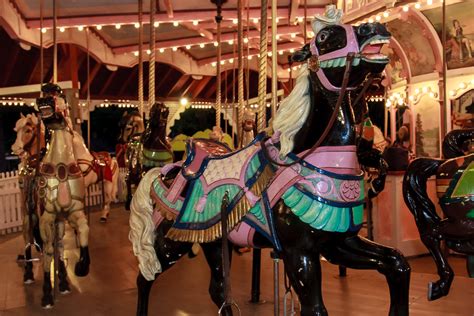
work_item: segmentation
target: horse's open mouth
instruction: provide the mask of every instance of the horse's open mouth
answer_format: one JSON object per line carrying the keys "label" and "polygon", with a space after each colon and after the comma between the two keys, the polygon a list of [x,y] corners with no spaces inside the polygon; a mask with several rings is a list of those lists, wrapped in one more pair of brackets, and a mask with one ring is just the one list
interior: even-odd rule
{"label": "horse's open mouth", "polygon": [[[367,41],[361,46],[360,53],[355,56],[351,66],[358,66],[361,60],[372,63],[378,63],[385,64],[389,61],[387,56],[380,53],[382,46],[389,43],[389,38],[377,35],[373,37]],[[320,65],[321,68],[327,68],[344,67],[346,63],[346,57],[340,57],[322,61],[321,60]]]}
{"label": "horse's open mouth", "polygon": [[367,62],[378,63],[388,63],[388,57],[385,55],[380,53],[381,49],[384,44],[388,44],[390,39],[389,37],[384,37],[376,35],[361,45],[360,54],[359,54],[361,59]]}
{"label": "horse's open mouth", "polygon": [[42,105],[38,107],[42,118],[47,118],[51,117],[54,113],[54,111],[52,107],[48,105]]}

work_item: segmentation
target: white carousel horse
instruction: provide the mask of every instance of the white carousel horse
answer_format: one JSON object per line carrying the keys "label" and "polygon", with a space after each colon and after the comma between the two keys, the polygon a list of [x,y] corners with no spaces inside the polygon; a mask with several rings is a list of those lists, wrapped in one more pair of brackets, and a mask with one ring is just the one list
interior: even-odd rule
{"label": "white carousel horse", "polygon": [[[14,129],[17,133],[17,137],[15,142],[11,147],[13,154],[17,155],[20,159],[19,172],[19,184],[21,191],[21,198],[24,203],[23,212],[23,236],[25,243],[24,263],[25,261],[24,284],[32,284],[34,281],[31,247],[36,246],[38,250],[41,249],[42,242],[39,233],[39,215],[40,217],[38,198],[35,188],[35,183],[38,164],[40,158],[41,152],[45,147],[44,134],[45,132],[43,123],[35,116],[29,113],[25,117],[22,113],[20,119],[17,121]],[[38,134],[38,126],[40,126],[40,130]]]}

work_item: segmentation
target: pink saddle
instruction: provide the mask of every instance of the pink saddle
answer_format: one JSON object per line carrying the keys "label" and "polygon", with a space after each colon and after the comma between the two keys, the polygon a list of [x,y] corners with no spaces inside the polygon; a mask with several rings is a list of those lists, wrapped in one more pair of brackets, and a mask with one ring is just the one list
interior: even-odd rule
{"label": "pink saddle", "polygon": [[195,177],[200,175],[204,170],[203,161],[208,157],[217,157],[222,156],[231,152],[230,148],[224,144],[213,140],[207,139],[191,139],[193,138],[187,140],[186,145],[186,153],[187,151],[186,159],[183,165],[183,174],[187,177]]}

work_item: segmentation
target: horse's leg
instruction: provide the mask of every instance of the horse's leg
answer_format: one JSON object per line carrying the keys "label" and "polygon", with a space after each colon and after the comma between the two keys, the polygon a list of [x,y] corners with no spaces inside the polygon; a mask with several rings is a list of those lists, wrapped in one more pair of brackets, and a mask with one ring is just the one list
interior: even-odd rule
{"label": "horse's leg", "polygon": [[41,304],[43,308],[51,308],[54,304],[52,292],[51,275],[51,264],[54,252],[54,248],[53,244],[55,235],[55,224],[56,214],[48,212],[44,212],[40,219],[40,229],[41,237],[43,241],[43,267],[44,271],[43,288],[43,295]]}
{"label": "horse's leg", "polygon": [[301,316],[329,315],[328,314],[323,302],[321,284],[321,272],[320,257],[318,253],[313,251],[299,249],[285,248],[282,252],[284,262],[289,279],[301,303]]}
{"label": "horse's leg", "polygon": [[90,257],[89,256],[88,243],[89,227],[87,222],[87,218],[82,210],[77,210],[69,214],[68,219],[70,224],[78,233],[80,248],[80,256],[79,260],[76,264],[75,269],[75,274],[81,277],[86,276],[89,272]]}
{"label": "horse's leg", "polygon": [[440,278],[437,282],[430,282],[428,288],[428,300],[435,300],[440,298],[440,297],[448,295],[452,282],[454,278],[454,272],[448,262],[447,258],[445,254],[441,248],[441,240],[433,233],[420,235],[420,239],[430,252],[434,260],[437,267],[437,271]]}
{"label": "horse's leg", "polygon": [[[225,287],[223,269],[223,264],[222,241],[216,241],[218,242],[206,243],[201,244],[207,262],[210,268],[211,272],[211,278],[209,288],[209,293],[213,302],[214,302],[219,309],[225,301]],[[232,316],[232,310],[229,305],[222,310],[222,315],[228,316]],[[229,247],[229,260],[231,259],[232,247]]]}
{"label": "horse's leg", "polygon": [[401,253],[395,249],[377,244],[359,236],[353,236],[342,239],[329,240],[322,249],[322,255],[332,263],[346,266],[350,268],[359,269],[374,269],[385,275],[388,283],[391,301],[389,315],[392,316],[403,316],[409,314],[408,302],[409,298],[410,268],[409,264]]}
{"label": "horse's leg", "polygon": [[132,198],[132,181],[131,179],[132,175],[130,169],[126,177],[126,186],[127,192],[125,204],[125,209],[128,211],[130,211],[130,206]]}
{"label": "horse's leg", "polygon": [[54,264],[58,264],[58,268],[59,290],[61,294],[67,294],[71,292],[67,278],[67,272],[64,261],[64,246],[63,241],[65,233],[65,221],[60,221],[57,226],[58,245],[57,245],[59,253],[59,262]]}
{"label": "horse's leg", "polygon": [[[173,241],[165,237],[167,232],[171,226],[173,222],[171,221],[164,220],[158,227],[155,232],[155,238],[154,247],[159,261],[161,265],[161,272],[155,275],[155,281],[159,276],[159,275],[171,267],[185,254],[189,252],[192,246],[192,243],[186,243]],[[142,316],[148,315],[148,306],[149,296],[154,280],[148,280],[139,272],[136,283],[137,283],[138,292],[137,311],[137,315]]]}
{"label": "horse's leg", "polygon": [[110,210],[110,204],[112,200],[112,195],[113,187],[112,182],[103,180],[104,181],[103,185],[104,191],[104,207],[101,214],[100,221],[102,222],[106,222],[108,218]]}
{"label": "horse's leg", "polygon": [[[35,281],[33,271],[33,264],[31,261],[32,257],[32,253],[31,248],[35,246],[31,245],[27,248],[26,246],[30,241],[29,233],[30,233],[31,226],[29,225],[33,224],[29,222],[29,218],[28,214],[24,214],[23,231],[23,237],[25,242],[25,249],[23,258],[25,261],[25,267],[23,279],[24,284],[30,284],[34,282]],[[19,259],[22,257],[20,254]],[[31,233],[33,233],[32,230]]]}

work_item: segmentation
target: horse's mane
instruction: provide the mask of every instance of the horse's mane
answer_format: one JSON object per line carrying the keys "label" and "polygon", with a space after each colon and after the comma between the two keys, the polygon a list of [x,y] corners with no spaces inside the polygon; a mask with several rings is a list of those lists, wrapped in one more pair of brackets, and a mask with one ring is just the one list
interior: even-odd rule
{"label": "horse's mane", "polygon": [[[38,123],[38,119],[35,115],[29,114],[25,115],[27,116],[21,116],[18,120],[15,125],[14,130],[16,132],[20,131],[28,122],[30,122],[36,127]],[[44,125],[42,121],[40,124],[41,133],[42,132],[44,132]]]}
{"label": "horse's mane", "polygon": [[286,155],[293,150],[294,144],[294,137],[306,121],[310,111],[311,101],[309,93],[310,89],[310,82],[307,64],[303,64],[297,78],[296,84],[291,92],[281,103],[274,121],[273,122],[273,130],[281,132],[280,139],[281,146],[280,153],[282,156]]}

